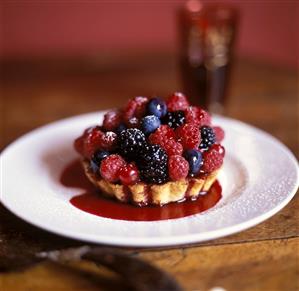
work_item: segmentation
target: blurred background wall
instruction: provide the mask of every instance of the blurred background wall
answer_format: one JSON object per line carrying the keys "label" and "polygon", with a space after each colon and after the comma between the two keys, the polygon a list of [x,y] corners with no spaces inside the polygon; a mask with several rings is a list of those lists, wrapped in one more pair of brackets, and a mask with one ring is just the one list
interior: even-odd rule
{"label": "blurred background wall", "polygon": [[[122,54],[136,53],[140,51],[147,52],[163,51],[175,54],[177,48],[176,29],[176,10],[186,2],[184,1],[151,1],[147,0],[129,1],[29,1],[2,1],[2,21],[2,35],[0,57],[4,59],[48,57],[64,56],[73,57],[89,55]],[[299,1],[227,1],[222,2],[232,3],[239,7],[241,18],[237,48],[237,54],[289,67],[294,67],[298,66],[299,8]],[[202,1],[205,3],[213,1]]]}

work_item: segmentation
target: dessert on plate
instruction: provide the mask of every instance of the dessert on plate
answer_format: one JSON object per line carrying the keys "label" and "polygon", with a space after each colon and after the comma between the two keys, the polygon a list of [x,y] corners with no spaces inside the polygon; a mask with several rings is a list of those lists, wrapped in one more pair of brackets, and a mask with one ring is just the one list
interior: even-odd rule
{"label": "dessert on plate", "polygon": [[91,127],[85,130],[83,134],[75,140],[74,147],[81,156],[85,173],[89,180],[99,189],[101,194],[115,198],[122,202],[135,204],[139,206],[154,205],[163,205],[188,199],[194,199],[208,192],[210,188],[215,181],[223,163],[225,149],[220,143],[224,137],[224,132],[221,127],[212,125],[211,118],[208,112],[197,106],[191,106],[183,93],[175,92],[165,101],[159,98],[136,97],[132,99],[122,108],[109,111],[105,114],[102,124]]}

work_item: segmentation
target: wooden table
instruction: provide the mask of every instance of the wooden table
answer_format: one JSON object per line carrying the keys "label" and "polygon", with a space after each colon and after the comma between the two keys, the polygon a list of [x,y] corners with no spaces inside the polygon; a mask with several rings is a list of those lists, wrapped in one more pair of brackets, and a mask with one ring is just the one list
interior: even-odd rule
{"label": "wooden table", "polygon": [[[1,114],[2,120],[1,149],[21,135],[39,126],[55,120],[81,113],[117,106],[132,96],[158,94],[165,96],[180,88],[174,58],[166,56],[155,56],[146,58],[134,59],[124,63],[97,60],[71,61],[55,61],[30,63],[7,63],[3,65],[1,100]],[[298,290],[299,255],[298,248],[299,199],[297,195],[282,211],[263,223],[246,231],[224,238],[204,243],[166,249],[124,249],[125,252],[148,261],[173,275],[185,290],[211,290],[217,286],[229,290]],[[234,118],[247,122],[267,131],[282,141],[299,157],[298,136],[298,74],[294,71],[274,67],[246,60],[238,60],[234,68],[227,115]],[[101,277],[96,282],[89,276],[72,272],[68,269],[45,262],[21,272],[0,275],[0,289],[5,291],[32,290],[124,290],[106,269],[96,268]],[[82,243],[54,235],[25,223],[0,206],[0,259],[11,252],[24,249],[38,251],[78,245]],[[91,267],[80,261],[77,267],[87,269]]]}

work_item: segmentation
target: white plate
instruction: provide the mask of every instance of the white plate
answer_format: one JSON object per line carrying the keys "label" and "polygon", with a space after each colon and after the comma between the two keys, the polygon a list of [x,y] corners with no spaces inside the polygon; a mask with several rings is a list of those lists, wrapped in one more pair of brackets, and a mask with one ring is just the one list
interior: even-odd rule
{"label": "white plate", "polygon": [[75,117],[56,122],[32,131],[19,139],[4,150],[1,155],[1,202],[12,212],[26,221],[44,229],[65,236],[91,242],[123,246],[144,246],[148,247],[172,245],[191,243],[214,239],[235,233],[253,226],[267,219],[283,208],[295,194],[298,187],[298,164],[291,152],[282,144],[270,135],[260,130],[231,119],[220,117],[214,117],[214,124],[220,125],[225,129],[226,135],[224,143],[227,153],[223,170],[219,178],[223,191],[223,197],[215,207],[202,213],[179,219],[149,222],[125,221],[99,217],[82,211],[72,206],[69,200],[75,195],[80,193],[80,189],[72,188],[66,188],[59,183],[59,177],[66,165],[77,157],[72,146],[73,140],[87,127],[102,122],[103,112],[97,112]]}

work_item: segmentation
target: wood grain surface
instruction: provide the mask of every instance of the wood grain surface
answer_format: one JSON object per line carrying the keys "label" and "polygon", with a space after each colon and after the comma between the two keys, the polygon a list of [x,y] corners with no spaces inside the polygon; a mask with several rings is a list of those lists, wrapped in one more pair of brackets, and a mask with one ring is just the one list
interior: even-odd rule
{"label": "wood grain surface", "polygon": [[[130,59],[125,62],[93,60],[76,61],[58,60],[40,62],[10,63],[2,64],[1,89],[1,133],[0,148],[2,149],[19,136],[37,127],[52,121],[77,114],[119,106],[129,98],[136,95],[157,95],[166,96],[173,91],[180,89],[175,59],[170,56],[162,56]],[[216,287],[221,287],[227,290],[299,290],[298,278],[299,274],[299,200],[297,196],[280,212],[265,222],[238,234],[204,243],[163,249],[122,249],[129,254],[148,261],[173,275],[185,290],[212,290]],[[237,60],[233,72],[230,91],[230,97],[227,108],[227,115],[251,124],[269,132],[288,146],[298,158],[299,154],[298,127],[298,73],[248,60]],[[0,290],[10,291],[27,290],[125,290],[121,282],[112,274],[105,269],[81,261],[71,268],[88,270],[89,272],[78,272],[48,262],[44,262],[24,271],[0,275]],[[0,258],[9,255],[14,256],[17,249],[20,253],[25,248],[33,252],[56,249],[71,246],[78,246],[83,243],[54,235],[34,227],[20,220],[0,205]]]}

